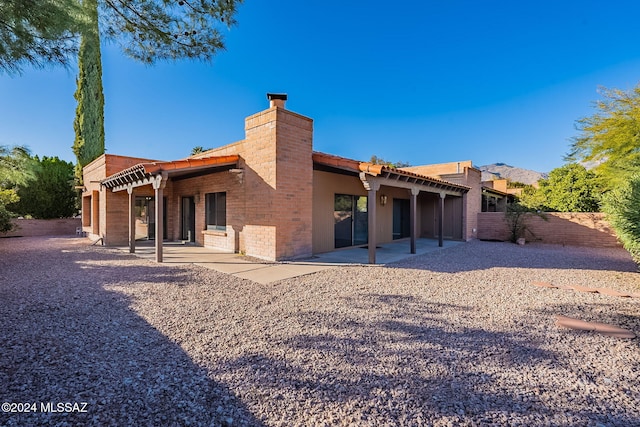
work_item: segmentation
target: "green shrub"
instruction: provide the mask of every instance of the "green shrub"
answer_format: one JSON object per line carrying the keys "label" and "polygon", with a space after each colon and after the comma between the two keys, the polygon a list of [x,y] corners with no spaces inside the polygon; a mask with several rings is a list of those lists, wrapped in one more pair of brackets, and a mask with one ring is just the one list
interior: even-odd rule
{"label": "green shrub", "polygon": [[14,190],[10,189],[4,189],[0,188],[0,233],[6,233],[13,230],[16,227],[12,220],[16,215],[6,209],[6,204],[18,202],[19,198]]}
{"label": "green shrub", "polygon": [[16,227],[12,220],[15,215],[7,210],[4,205],[0,204],[0,233],[6,233],[11,231]]}
{"label": "green shrub", "polygon": [[38,166],[34,173],[34,178],[25,184],[16,186],[16,190],[19,197],[19,201],[7,204],[7,209],[24,217],[31,216],[38,219],[66,218],[74,216],[77,212],[76,202],[77,196],[73,187],[74,167],[72,163],[61,160],[57,157],[43,157],[41,161],[36,155],[34,159]]}
{"label": "green shrub", "polygon": [[607,218],[625,249],[629,252],[636,263],[640,265],[640,174],[636,174],[617,188],[604,195],[603,200],[603,211],[607,214]]}
{"label": "green shrub", "polygon": [[524,237],[526,231],[533,235],[533,234],[528,228],[526,223],[528,218],[532,215],[536,215],[546,221],[548,220],[545,214],[518,202],[507,205],[507,210],[505,216],[505,221],[508,226],[510,234],[510,241],[515,244],[519,238]]}

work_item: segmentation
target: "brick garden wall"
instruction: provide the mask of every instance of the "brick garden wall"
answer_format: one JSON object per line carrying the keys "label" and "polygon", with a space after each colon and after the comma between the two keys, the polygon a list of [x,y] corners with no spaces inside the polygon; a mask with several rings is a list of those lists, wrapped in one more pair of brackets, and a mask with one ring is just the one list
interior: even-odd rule
{"label": "brick garden wall", "polygon": [[[616,237],[614,232],[602,213],[546,213],[547,221],[533,214],[527,214],[526,224],[528,229],[525,233],[525,240],[530,241],[536,241],[544,243],[575,246],[610,247],[621,246]],[[477,235],[480,240],[493,240],[508,241],[510,235],[507,224],[504,219],[505,214],[501,212],[484,212],[478,214],[478,226]]]}
{"label": "brick garden wall", "polygon": [[5,234],[0,234],[0,237],[13,237],[20,236],[24,237],[45,236],[76,236],[76,228],[81,226],[81,218],[68,218],[66,219],[52,219],[48,220],[28,219],[17,219],[13,221],[18,226],[16,230]]}

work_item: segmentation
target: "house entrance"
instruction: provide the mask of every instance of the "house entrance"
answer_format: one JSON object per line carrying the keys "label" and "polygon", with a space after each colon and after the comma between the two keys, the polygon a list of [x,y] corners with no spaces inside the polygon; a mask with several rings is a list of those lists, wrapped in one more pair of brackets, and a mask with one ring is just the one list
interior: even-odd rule
{"label": "house entrance", "polygon": [[181,221],[182,225],[181,230],[181,240],[191,242],[195,242],[195,206],[194,197],[182,197]]}
{"label": "house entrance", "polygon": [[147,197],[135,197],[135,236],[136,240],[144,240],[153,239],[155,235],[155,206],[153,197],[145,196]]}
{"label": "house entrance", "polygon": [[335,248],[362,245],[368,243],[368,223],[367,200],[367,196],[359,196],[336,194],[334,204],[334,238]]}
{"label": "house entrance", "polygon": [[[136,240],[155,240],[155,197],[149,196],[137,196],[135,199],[135,236]],[[166,237],[166,198],[163,198],[163,214],[164,222],[163,233]]]}
{"label": "house entrance", "polygon": [[410,236],[410,201],[406,199],[393,199],[393,240],[398,239],[405,238]]}

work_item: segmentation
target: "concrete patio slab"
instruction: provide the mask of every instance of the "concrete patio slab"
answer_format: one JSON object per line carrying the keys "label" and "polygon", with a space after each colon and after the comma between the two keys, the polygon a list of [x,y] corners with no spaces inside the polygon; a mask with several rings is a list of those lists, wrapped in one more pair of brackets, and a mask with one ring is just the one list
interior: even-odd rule
{"label": "concrete patio slab", "polygon": [[253,270],[238,273],[234,276],[264,284],[305,275],[336,267],[337,266],[325,265],[317,265],[292,263],[292,264],[267,265],[261,268],[257,268]]}
{"label": "concrete patio slab", "polygon": [[[438,240],[422,238],[416,240],[416,254],[410,254],[410,242],[405,239],[383,244],[379,244],[376,253],[376,265],[385,265],[390,263],[397,262],[410,257],[423,254],[458,245],[465,242],[457,241],[444,241],[442,248],[438,246]],[[316,255],[306,262],[316,262],[334,264],[357,264],[368,265],[368,249],[364,247],[351,247],[353,248],[342,249]]]}
{"label": "concrete patio slab", "polygon": [[[237,254],[193,245],[169,242],[163,244],[163,265],[178,265],[193,264],[263,284],[313,273],[337,266],[335,265],[323,265],[316,263],[283,263],[262,261]],[[151,242],[137,242],[135,255],[142,258],[155,260],[155,248]],[[120,250],[128,252],[128,247],[121,247]]]}
{"label": "concrete patio slab", "polygon": [[[245,279],[264,284],[314,273],[328,269],[346,265],[365,265],[374,267],[396,262],[409,257],[423,254],[441,249],[438,245],[438,241],[430,239],[417,239],[416,244],[416,254],[411,254],[408,239],[380,245],[377,251],[376,258],[377,264],[373,265],[368,264],[368,249],[359,247],[349,248],[316,255],[308,259],[294,261],[278,262],[263,261],[233,253],[179,242],[164,242],[163,247],[163,264],[172,265],[194,264]],[[155,260],[155,248],[152,241],[137,242],[135,256]],[[444,241],[443,249],[463,243],[458,241]],[[119,247],[120,250],[128,252],[129,247]]]}

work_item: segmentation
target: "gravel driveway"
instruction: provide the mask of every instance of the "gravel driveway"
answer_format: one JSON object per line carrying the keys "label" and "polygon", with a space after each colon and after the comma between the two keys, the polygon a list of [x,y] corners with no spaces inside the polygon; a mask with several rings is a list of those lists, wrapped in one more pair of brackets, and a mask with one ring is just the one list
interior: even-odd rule
{"label": "gravel driveway", "polygon": [[640,341],[558,328],[553,321],[557,314],[613,324],[640,334],[640,300],[533,286],[534,281],[613,288],[620,291],[640,292],[640,275],[624,250],[576,248],[474,241],[384,267],[341,267],[298,278],[262,285],[196,266],[169,267],[104,248],[88,246],[86,239],[66,238],[0,238],[0,401],[16,404],[4,408],[23,412],[0,412],[0,425],[233,426],[361,425],[366,426],[481,426],[485,425],[556,426],[640,426]]}

